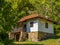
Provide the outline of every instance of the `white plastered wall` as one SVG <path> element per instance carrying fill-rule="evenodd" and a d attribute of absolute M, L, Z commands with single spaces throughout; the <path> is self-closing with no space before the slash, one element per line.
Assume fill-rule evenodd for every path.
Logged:
<path fill-rule="evenodd" d="M 31 20 L 27 22 L 27 32 L 30 32 L 28 31 L 33 32 L 38 31 L 38 20 Z M 30 27 L 30 22 L 33 22 L 33 27 Z"/>
<path fill-rule="evenodd" d="M 38 26 L 38 31 L 49 33 L 55 34 L 54 33 L 54 28 L 53 23 L 47 21 L 45 21 L 41 19 L 39 19 Z M 48 28 L 45 28 L 45 23 L 47 22 L 48 24 Z"/>
<path fill-rule="evenodd" d="M 50 33 L 54 34 L 54 27 L 52 22 L 47 21 L 46 21 L 42 19 L 34 19 L 36 20 L 31 20 L 27 21 L 27 32 L 34 32 L 38 31 L 43 32 Z M 30 22 L 34 22 L 33 25 L 33 27 L 30 27 Z M 45 23 L 47 22 L 48 24 L 48 28 L 45 28 Z"/>

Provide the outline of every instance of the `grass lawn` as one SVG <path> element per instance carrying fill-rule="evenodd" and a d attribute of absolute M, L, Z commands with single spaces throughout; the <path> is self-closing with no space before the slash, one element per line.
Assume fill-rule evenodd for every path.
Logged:
<path fill-rule="evenodd" d="M 14 42 L 14 44 L 19 45 L 26 45 L 24 44 L 29 45 L 60 45 L 60 33 L 58 33 L 56 37 L 47 39 L 39 42 L 32 42 L 27 40 L 23 42 Z"/>
<path fill-rule="evenodd" d="M 32 44 L 37 45 L 60 45 L 60 38 L 56 39 L 49 39 L 38 42 L 33 42 L 29 41 L 19 42 L 13 42 L 17 45 L 25 45 L 23 44 L 30 45 Z"/>

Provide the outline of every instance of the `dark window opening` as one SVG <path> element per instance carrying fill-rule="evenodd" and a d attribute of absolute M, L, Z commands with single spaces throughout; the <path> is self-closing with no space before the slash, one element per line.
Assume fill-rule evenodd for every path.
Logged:
<path fill-rule="evenodd" d="M 45 28 L 48 28 L 48 23 L 45 23 Z"/>
<path fill-rule="evenodd" d="M 30 22 L 30 27 L 33 27 L 33 22 Z"/>

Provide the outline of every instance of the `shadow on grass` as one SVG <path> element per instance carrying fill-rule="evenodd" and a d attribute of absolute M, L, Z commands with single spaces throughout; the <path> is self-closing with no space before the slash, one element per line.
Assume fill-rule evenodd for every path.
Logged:
<path fill-rule="evenodd" d="M 56 36 L 48 38 L 49 39 L 59 39 L 60 37 L 60 36 Z"/>
<path fill-rule="evenodd" d="M 60 36 L 52 36 L 54 37 L 49 37 L 41 39 L 40 41 L 42 41 L 50 39 L 59 39 L 60 37 Z"/>
<path fill-rule="evenodd" d="M 55 39 L 59 39 L 60 37 L 60 36 L 56 36 Z"/>

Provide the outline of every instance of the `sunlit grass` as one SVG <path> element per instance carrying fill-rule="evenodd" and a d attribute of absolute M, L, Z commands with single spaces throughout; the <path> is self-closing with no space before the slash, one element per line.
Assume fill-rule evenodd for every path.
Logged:
<path fill-rule="evenodd" d="M 46 45 L 60 45 L 60 39 L 47 39 L 49 40 L 42 41 L 39 43 Z"/>
<path fill-rule="evenodd" d="M 48 45 L 60 45 L 60 38 L 58 39 L 49 39 L 38 42 L 33 42 L 29 41 L 19 42 L 13 42 L 16 44 L 37 44 Z"/>

